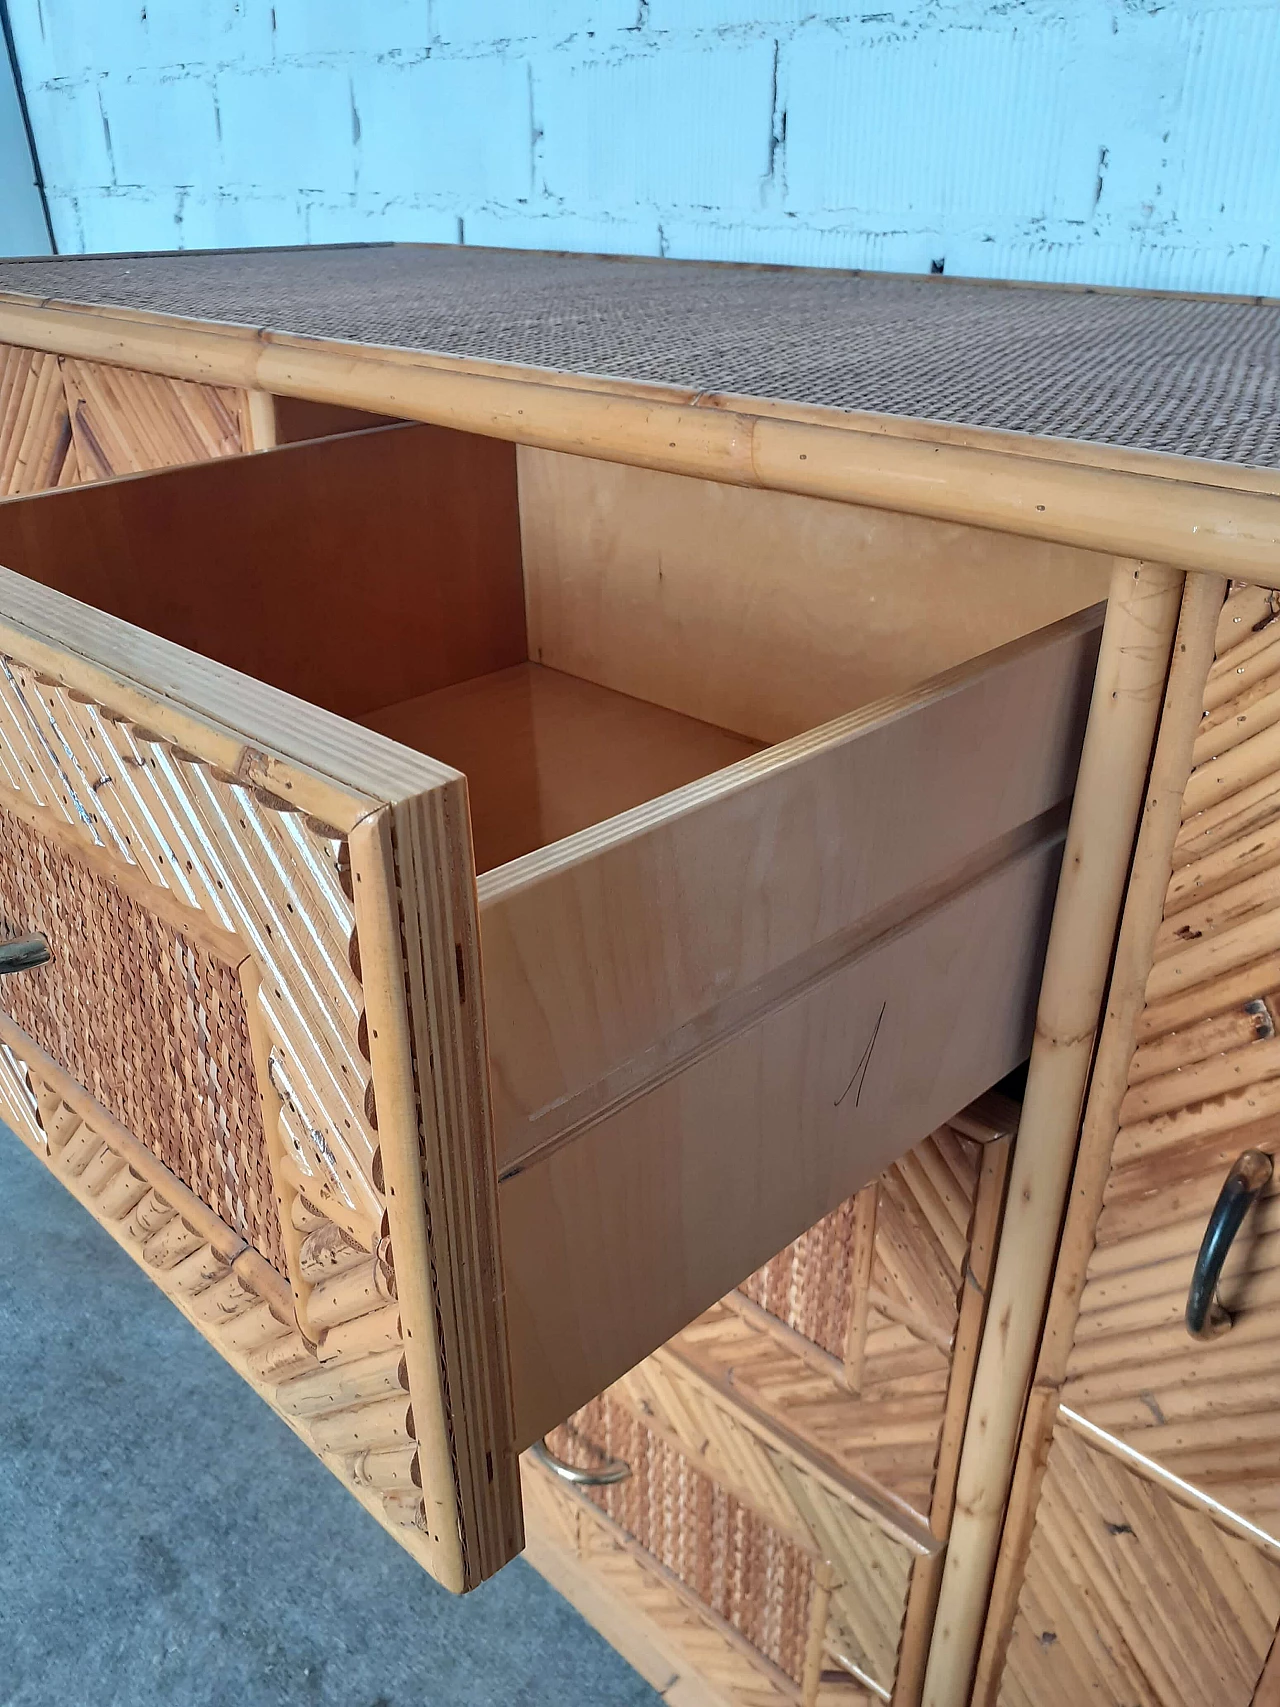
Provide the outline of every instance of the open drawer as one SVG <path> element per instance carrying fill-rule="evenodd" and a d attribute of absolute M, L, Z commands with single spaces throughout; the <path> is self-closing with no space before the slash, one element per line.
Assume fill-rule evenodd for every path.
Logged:
<path fill-rule="evenodd" d="M 517 1456 L 1024 1057 L 1092 677 L 1109 563 L 1091 554 L 873 511 L 604 464 L 425 426 L 406 426 L 0 503 L 0 920 L 6 936 L 44 933 L 52 959 L 0 982 L 5 1115 L 236 1366 L 442 1581 L 459 1590 L 483 1579 L 521 1547 Z"/>

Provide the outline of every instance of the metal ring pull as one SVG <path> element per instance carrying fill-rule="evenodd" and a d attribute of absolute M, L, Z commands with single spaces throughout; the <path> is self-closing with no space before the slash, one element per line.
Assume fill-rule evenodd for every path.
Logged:
<path fill-rule="evenodd" d="M 53 958 L 47 937 L 40 933 L 32 933 L 0 944 L 0 976 L 31 969 L 47 963 Z"/>
<path fill-rule="evenodd" d="M 1232 1325 L 1232 1317 L 1217 1299 L 1216 1290 L 1227 1255 L 1247 1212 L 1271 1179 L 1273 1170 L 1272 1157 L 1252 1148 L 1240 1155 L 1230 1169 L 1209 1219 L 1196 1261 L 1188 1293 L 1185 1316 L 1187 1331 L 1195 1338 L 1202 1340 L 1212 1339 L 1227 1331 Z"/>
<path fill-rule="evenodd" d="M 582 1469 L 568 1464 L 553 1453 L 543 1440 L 536 1441 L 529 1449 L 530 1455 L 561 1480 L 576 1486 L 604 1486 L 620 1483 L 631 1475 L 631 1466 L 625 1461 L 617 1458 L 608 1460 L 604 1466 L 597 1470 Z"/>

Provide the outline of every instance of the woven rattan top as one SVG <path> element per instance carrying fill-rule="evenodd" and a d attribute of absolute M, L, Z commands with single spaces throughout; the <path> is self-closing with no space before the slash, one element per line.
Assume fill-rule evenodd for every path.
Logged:
<path fill-rule="evenodd" d="M 0 262 L 0 291 L 64 302 L 142 310 L 185 318 L 593 376 L 1048 436 L 1270 469 L 1280 468 L 1280 304 L 1121 292 L 1094 292 L 828 271 L 590 257 L 458 247 L 394 245 Z"/>

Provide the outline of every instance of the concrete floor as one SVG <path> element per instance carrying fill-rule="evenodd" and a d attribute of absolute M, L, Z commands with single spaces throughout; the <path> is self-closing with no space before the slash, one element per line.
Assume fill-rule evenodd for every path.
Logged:
<path fill-rule="evenodd" d="M 183 1320 L 14 1136 L 0 1130 L 0 1707 L 511 1707 L 567 1707 L 571 1703 L 650 1707 L 660 1698 L 521 1560 L 461 1601 L 438 1589 Z"/>

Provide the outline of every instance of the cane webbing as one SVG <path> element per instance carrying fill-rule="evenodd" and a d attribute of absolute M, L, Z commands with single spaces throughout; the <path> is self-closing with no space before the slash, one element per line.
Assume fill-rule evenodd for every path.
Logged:
<path fill-rule="evenodd" d="M 590 1469 L 610 1457 L 623 1458 L 632 1471 L 620 1484 L 588 1490 L 594 1502 L 710 1609 L 736 1629 L 753 1647 L 798 1682 L 802 1675 L 815 1586 L 812 1561 L 795 1545 L 642 1424 L 622 1405 L 607 1395 L 593 1401 L 548 1437 L 548 1446 L 566 1461 Z"/>
<path fill-rule="evenodd" d="M 38 930 L 48 936 L 53 958 L 46 966 L 0 979 L 0 1004 L 15 1022 L 205 1203 L 284 1273 L 284 1255 L 264 1136 L 241 983 L 236 969 L 164 921 L 91 868 L 8 813 L 0 810 L 0 935 L 7 938 Z"/>
<path fill-rule="evenodd" d="M 429 246 L 399 245 L 0 262 L 0 290 L 68 302 L 107 305 L 366 345 L 381 345 L 553 370 L 1075 439 L 1260 467 L 1280 468 L 1280 304 L 1138 293 L 996 286 L 943 279 Z"/>

